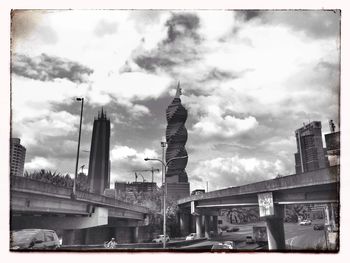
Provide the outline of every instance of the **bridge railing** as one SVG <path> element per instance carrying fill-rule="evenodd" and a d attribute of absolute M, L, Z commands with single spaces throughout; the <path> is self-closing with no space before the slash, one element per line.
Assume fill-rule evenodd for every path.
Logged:
<path fill-rule="evenodd" d="M 300 174 L 295 174 L 291 175 L 268 180 L 245 185 L 227 188 L 205 193 L 199 195 L 191 196 L 178 200 L 177 204 L 182 204 L 187 203 L 193 201 L 206 199 L 217 198 L 228 196 L 239 195 L 279 190 L 305 186 L 326 184 L 330 183 L 339 182 L 340 166 L 332 166 L 326 168 Z"/>
<path fill-rule="evenodd" d="M 20 176 L 11 176 L 10 185 L 11 190 L 24 191 L 29 191 L 33 193 L 43 194 L 49 194 L 47 195 L 62 197 L 66 198 L 70 198 L 73 189 L 67 187 L 55 185 L 51 183 L 38 181 L 38 180 Z M 149 209 L 145 207 L 129 203 L 116 199 L 88 192 L 76 191 L 76 199 L 92 203 L 116 207 L 139 212 L 144 213 L 148 213 Z"/>

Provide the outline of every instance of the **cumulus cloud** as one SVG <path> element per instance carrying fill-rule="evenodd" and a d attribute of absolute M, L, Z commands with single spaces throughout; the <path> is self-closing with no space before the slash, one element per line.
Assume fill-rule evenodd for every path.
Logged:
<path fill-rule="evenodd" d="M 134 169 L 145 169 L 153 164 L 144 160 L 146 157 L 151 158 L 159 158 L 155 150 L 146 148 L 146 149 L 139 151 L 131 147 L 123 145 L 115 145 L 111 151 L 110 156 L 113 169 L 112 177 L 111 182 L 117 180 L 122 181 L 133 180 L 134 176 Z M 155 163 L 154 166 L 158 165 L 160 164 Z"/>
<path fill-rule="evenodd" d="M 190 13 L 173 13 L 171 17 L 167 21 L 165 25 L 167 29 L 167 34 L 165 39 L 160 42 L 156 48 L 149 51 L 143 49 L 142 45 L 134 51 L 133 59 L 137 65 L 147 71 L 154 72 L 158 70 L 168 71 L 172 71 L 172 68 L 178 65 L 182 65 L 191 63 L 195 60 L 199 60 L 199 53 L 201 38 L 197 31 L 198 30 L 200 21 L 197 15 Z"/>
<path fill-rule="evenodd" d="M 304 32 L 306 37 L 317 38 L 327 38 L 336 36 L 339 34 L 340 26 L 340 10 L 302 10 L 296 11 L 294 10 L 272 11 L 246 10 L 244 11 L 239 11 L 238 16 L 242 18 L 246 21 L 248 21 L 256 19 L 260 19 L 260 22 L 268 24 L 279 25 L 285 25 L 296 31 Z"/>
<path fill-rule="evenodd" d="M 52 81 L 56 79 L 67 79 L 73 82 L 78 83 L 86 82 L 86 76 L 92 74 L 93 70 L 76 62 L 70 61 L 70 60 L 48 55 L 43 53 L 39 56 L 33 58 L 23 54 L 14 54 L 12 62 L 12 71 L 17 75 L 32 79 L 44 81 Z"/>
<path fill-rule="evenodd" d="M 166 25 L 168 29 L 167 34 L 167 39 L 163 42 L 168 43 L 169 43 L 177 41 L 178 39 L 187 38 L 191 38 L 197 42 L 201 41 L 200 40 L 200 37 L 196 31 L 199 27 L 199 18 L 195 14 L 187 13 L 180 13 L 178 14 L 174 14 L 166 23 Z"/>
<path fill-rule="evenodd" d="M 132 69 L 128 61 L 126 61 L 124 65 L 121 67 L 120 66 L 119 73 L 121 74 L 127 72 L 131 72 L 132 70 Z"/>
<path fill-rule="evenodd" d="M 48 160 L 48 159 L 41 157 L 37 157 L 39 156 L 35 157 L 28 162 L 25 163 L 25 169 L 31 170 L 44 169 L 50 169 L 55 168 L 55 164 Z"/>
<path fill-rule="evenodd" d="M 221 70 L 215 67 L 212 69 L 211 69 L 207 72 L 206 73 L 200 81 L 201 82 L 205 82 L 213 80 L 215 81 L 219 81 L 232 80 L 237 78 L 240 77 L 241 73 L 236 73 L 231 71 L 225 70 Z"/>
<path fill-rule="evenodd" d="M 92 88 L 89 92 L 90 92 L 89 97 L 94 101 L 98 102 L 95 97 L 99 95 L 108 96 L 113 100 L 118 101 L 128 101 L 127 103 L 133 102 L 137 100 L 143 100 L 153 98 L 157 98 L 163 94 L 168 87 L 172 80 L 168 76 L 162 75 L 156 75 L 148 73 L 142 72 L 125 72 L 122 74 L 118 74 L 114 73 L 109 76 L 102 75 L 95 78 Z"/>
<path fill-rule="evenodd" d="M 231 138 L 255 128 L 259 125 L 255 118 L 251 116 L 241 119 L 231 115 L 221 116 L 215 113 L 211 113 L 206 116 L 201 118 L 198 122 L 193 125 L 193 129 L 189 132 L 197 136 L 200 136 L 204 138 Z"/>
<path fill-rule="evenodd" d="M 191 177 L 195 182 L 193 183 L 199 187 L 203 185 L 203 182 L 208 181 L 209 183 L 210 190 L 225 188 L 232 186 L 238 186 L 254 182 L 275 178 L 279 174 L 284 173 L 284 168 L 283 163 L 279 160 L 271 161 L 267 161 L 263 159 L 251 158 L 241 158 L 237 155 L 233 156 L 234 157 L 222 158 L 222 157 L 200 161 L 196 167 L 192 172 L 193 177 Z M 195 179 L 200 178 L 200 181 Z"/>
<path fill-rule="evenodd" d="M 102 21 L 99 21 L 95 28 L 94 32 L 97 36 L 102 37 L 106 35 L 108 35 L 113 34 L 117 32 L 117 23 L 115 22 L 109 22 L 104 20 L 100 20 Z"/>
<path fill-rule="evenodd" d="M 127 146 L 116 145 L 111 151 L 111 161 L 128 161 L 140 163 L 145 163 L 144 158 L 148 157 L 151 158 L 157 158 L 157 153 L 153 150 L 149 149 L 145 149 L 143 152 L 139 152 L 135 149 Z"/>
<path fill-rule="evenodd" d="M 23 119 L 20 123 L 16 124 L 16 128 L 17 132 L 23 141 L 24 145 L 30 145 L 38 143 L 50 137 L 56 137 L 69 134 L 77 130 L 76 124 L 78 124 L 79 117 L 64 111 L 59 112 L 46 112 L 48 113 L 43 115 L 36 117 L 38 118 Z"/>
<path fill-rule="evenodd" d="M 263 15 L 264 11 L 254 10 L 240 10 L 235 12 L 237 16 L 245 21 L 253 20 L 254 19 L 258 17 Z"/>

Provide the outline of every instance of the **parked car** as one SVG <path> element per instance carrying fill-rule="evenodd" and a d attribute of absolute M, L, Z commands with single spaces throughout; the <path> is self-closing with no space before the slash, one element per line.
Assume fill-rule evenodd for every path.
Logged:
<path fill-rule="evenodd" d="M 325 227 L 324 224 L 315 224 L 313 227 L 314 230 L 324 230 Z"/>
<path fill-rule="evenodd" d="M 10 246 L 11 250 L 32 249 L 41 249 L 39 250 L 48 249 L 55 249 L 60 247 L 60 242 L 58 237 L 55 231 L 46 229 L 24 229 L 20 230 L 16 230 L 11 232 L 10 237 Z"/>
<path fill-rule="evenodd" d="M 197 236 L 196 233 L 190 233 L 187 237 L 186 235 L 186 240 L 192 240 L 196 239 Z"/>
<path fill-rule="evenodd" d="M 164 239 L 164 235 L 158 235 L 157 237 L 152 240 L 152 242 L 158 243 L 162 243 Z M 165 237 L 166 242 L 170 241 L 170 239 L 168 235 L 166 235 L 166 239 Z"/>
<path fill-rule="evenodd" d="M 299 225 L 311 225 L 311 220 L 307 219 L 305 220 L 303 220 L 299 222 Z"/>

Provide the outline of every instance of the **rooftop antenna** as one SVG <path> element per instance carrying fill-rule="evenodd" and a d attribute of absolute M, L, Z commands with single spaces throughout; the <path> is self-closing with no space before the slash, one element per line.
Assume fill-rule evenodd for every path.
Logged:
<path fill-rule="evenodd" d="M 180 87 L 180 81 L 179 81 L 177 86 L 176 95 L 175 93 L 175 98 L 179 98 L 180 96 L 181 94 L 182 96 L 182 91 Z"/>

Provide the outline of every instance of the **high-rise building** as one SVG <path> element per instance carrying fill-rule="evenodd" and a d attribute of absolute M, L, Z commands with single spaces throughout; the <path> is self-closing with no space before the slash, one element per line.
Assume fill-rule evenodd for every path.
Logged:
<path fill-rule="evenodd" d="M 18 138 L 11 138 L 10 157 L 11 166 L 10 169 L 10 174 L 13 175 L 19 176 L 23 176 L 25 159 L 26 152 L 26 148 L 20 144 L 20 139 Z"/>
<path fill-rule="evenodd" d="M 324 168 L 328 166 L 328 160 L 326 157 L 326 151 L 323 147 L 322 136 L 322 127 L 320 121 L 314 121 L 296 130 L 295 132 L 297 147 L 297 153 L 295 153 L 295 169 L 297 174 Z"/>
<path fill-rule="evenodd" d="M 182 106 L 180 97 L 181 93 L 180 85 L 178 84 L 176 95 L 166 111 L 167 124 L 166 133 L 166 140 L 167 144 L 166 157 L 166 163 L 173 158 L 187 156 L 184 158 L 174 160 L 169 163 L 165 178 L 167 185 L 167 194 L 170 199 L 177 199 L 188 196 L 190 195 L 188 177 L 185 170 L 188 161 L 187 152 L 185 148 L 185 145 L 187 141 L 187 129 L 185 128 L 185 124 L 187 117 L 187 110 Z"/>
<path fill-rule="evenodd" d="M 92 137 L 89 162 L 88 177 L 90 193 L 91 192 L 99 194 L 103 194 L 105 190 L 110 187 L 110 162 L 109 158 L 110 138 L 110 120 L 106 116 L 102 109 L 101 113 L 98 113 L 98 117 L 94 120 Z"/>
<path fill-rule="evenodd" d="M 325 138 L 327 153 L 328 158 L 330 166 L 339 165 L 340 165 L 340 131 L 335 132 L 335 126 L 332 120 L 329 121 L 331 133 L 327 134 L 325 134 Z"/>

